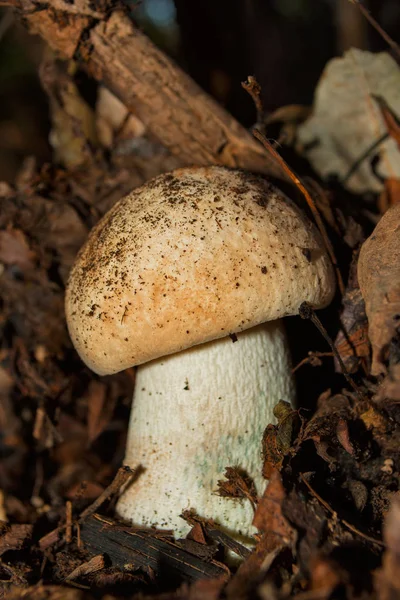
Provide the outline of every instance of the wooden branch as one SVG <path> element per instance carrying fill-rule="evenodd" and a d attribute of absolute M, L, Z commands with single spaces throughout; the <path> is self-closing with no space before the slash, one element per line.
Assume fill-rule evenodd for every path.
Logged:
<path fill-rule="evenodd" d="M 169 151 L 179 158 L 182 165 L 205 165 L 220 164 L 232 167 L 239 167 L 271 175 L 283 179 L 284 175 L 274 160 L 241 125 L 162 52 L 142 33 L 137 29 L 121 4 L 112 0 L 94 3 L 89 0 L 47 0 L 12 0 L 31 32 L 41 35 L 53 49 L 66 58 L 74 58 L 96 79 L 103 82 L 148 128 Z"/>
<path fill-rule="evenodd" d="M 141 569 L 147 572 L 153 572 L 156 576 L 167 573 L 169 578 L 180 581 L 194 581 L 200 579 L 223 577 L 229 578 L 230 574 L 228 569 L 222 564 L 212 560 L 206 562 L 169 541 L 165 539 L 134 528 L 121 528 L 120 524 L 107 517 L 95 513 L 83 522 L 80 529 L 81 540 L 84 544 L 85 549 L 92 555 L 106 554 L 111 561 L 112 566 L 130 570 Z"/>

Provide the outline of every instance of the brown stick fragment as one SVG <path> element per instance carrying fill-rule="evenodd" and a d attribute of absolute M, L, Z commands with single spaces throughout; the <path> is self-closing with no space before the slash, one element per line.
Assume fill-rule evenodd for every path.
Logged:
<path fill-rule="evenodd" d="M 122 3 L 112 0 L 104 0 L 94 13 L 91 0 L 83 0 L 73 3 L 63 0 L 48 0 L 46 4 L 33 0 L 19 0 L 18 5 L 24 21 L 33 33 L 41 35 L 52 48 L 68 58 L 74 57 L 95 79 L 102 82 L 148 127 L 149 131 L 185 165 L 221 165 L 246 169 L 282 178 L 281 171 L 274 161 L 241 125 L 162 52 L 138 29 L 127 15 Z"/>
<path fill-rule="evenodd" d="M 292 373 L 294 373 L 300 368 L 304 365 L 310 363 L 313 367 L 315 362 L 322 357 L 332 357 L 334 356 L 333 352 L 324 352 L 314 351 L 316 352 L 310 351 L 312 352 L 309 352 L 308 356 L 301 360 L 296 366 L 292 368 Z"/>
<path fill-rule="evenodd" d="M 385 31 L 362 3 L 361 0 L 348 0 L 357 6 L 364 17 L 368 20 L 371 25 L 381 36 L 395 53 L 399 59 L 400 57 L 400 47 Z"/>
<path fill-rule="evenodd" d="M 211 579 L 222 576 L 226 581 L 230 575 L 229 569 L 224 565 L 214 560 L 205 561 L 181 548 L 172 542 L 152 535 L 151 532 L 133 528 L 120 528 L 114 520 L 95 513 L 84 521 L 82 525 L 82 540 L 85 546 L 85 550 L 94 554 L 106 554 L 111 562 L 112 566 L 127 570 L 134 570 L 141 569 L 147 571 L 151 569 L 155 576 L 161 576 L 166 573 L 177 582 L 188 581 L 194 581 L 200 579 Z"/>
<path fill-rule="evenodd" d="M 76 525 L 77 529 L 77 543 L 79 548 L 81 543 L 80 538 L 80 524 L 93 514 L 103 503 L 113 495 L 117 493 L 124 484 L 127 483 L 134 473 L 129 467 L 125 466 L 119 469 L 114 479 L 111 483 L 95 501 L 81 513 L 78 521 L 72 522 L 71 525 Z M 48 533 L 39 540 L 39 548 L 43 551 L 57 543 L 61 538 L 61 534 L 69 527 L 68 515 L 68 511 L 67 513 L 66 524 L 60 526 Z"/>
<path fill-rule="evenodd" d="M 122 486 L 127 483 L 130 478 L 132 478 L 135 472 L 127 466 L 122 466 L 124 467 L 120 467 L 114 479 L 111 483 L 95 501 L 81 513 L 79 518 L 78 523 L 82 523 L 85 519 L 94 514 L 99 507 L 114 494 L 118 493 Z"/>
<path fill-rule="evenodd" d="M 66 505 L 66 530 L 65 539 L 67 544 L 71 543 L 72 541 L 72 502 L 67 500 Z"/>
<path fill-rule="evenodd" d="M 264 114 L 263 106 L 261 96 L 261 87 L 258 82 L 254 76 L 248 76 L 248 80 L 241 83 L 242 88 L 246 90 L 251 97 L 254 103 L 257 113 L 257 125 L 262 126 Z"/>

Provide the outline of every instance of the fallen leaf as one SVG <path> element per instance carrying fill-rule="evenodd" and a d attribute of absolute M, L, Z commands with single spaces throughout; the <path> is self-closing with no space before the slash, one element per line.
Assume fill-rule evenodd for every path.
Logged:
<path fill-rule="evenodd" d="M 12 525 L 2 525 L 0 529 L 0 556 L 10 550 L 20 550 L 32 535 L 33 526 L 28 524 L 14 524 Z"/>
<path fill-rule="evenodd" d="M 329 598 L 332 591 L 340 582 L 340 577 L 337 565 L 332 559 L 319 555 L 312 558 L 310 562 L 311 586 L 311 590 L 315 591 L 326 592 L 326 598 Z"/>
<path fill-rule="evenodd" d="M 278 471 L 274 471 L 271 475 L 268 485 L 259 503 L 254 517 L 253 524 L 259 531 L 271 535 L 275 535 L 280 544 L 287 545 L 291 544 L 294 540 L 294 531 L 285 518 L 282 513 L 282 503 L 285 497 L 285 490 L 284 490 L 281 477 Z"/>
<path fill-rule="evenodd" d="M 382 567 L 376 572 L 375 577 L 374 586 L 378 600 L 397 600 L 400 596 L 400 579 L 399 575 L 400 567 L 400 496 L 398 492 L 394 497 L 385 519 L 383 536 L 386 545 L 386 549 L 383 556 Z"/>
<path fill-rule="evenodd" d="M 386 139 L 375 148 L 369 157 L 362 161 L 350 175 L 350 170 L 365 153 L 374 146 L 383 135 L 389 133 L 378 104 L 373 96 L 380 96 L 395 115 L 400 116 L 400 70 L 394 59 L 387 53 L 376 54 L 352 48 L 341 58 L 335 58 L 328 63 L 316 88 L 314 103 L 313 114 L 298 130 L 298 151 L 307 157 L 317 172 L 324 178 L 335 176 L 352 192 L 361 194 L 367 192 L 381 192 L 383 185 L 380 178 L 395 177 L 400 179 L 400 152 L 394 139 Z M 378 178 L 371 165 L 372 156 L 380 157 L 377 168 Z"/>
<path fill-rule="evenodd" d="M 0 231 L 0 262 L 6 265 L 16 265 L 23 269 L 30 269 L 34 267 L 35 254 L 30 248 L 25 235 L 21 230 L 12 228 Z"/>
<path fill-rule="evenodd" d="M 262 441 L 262 450 L 264 462 L 263 465 L 263 477 L 268 480 L 273 472 L 280 469 L 284 458 L 291 446 L 293 440 L 299 428 L 299 424 L 300 420 L 297 411 L 293 410 L 288 402 L 281 400 L 274 408 L 274 415 L 278 421 L 277 425 L 268 425 L 265 430 Z"/>
<path fill-rule="evenodd" d="M 364 243 L 361 248 L 358 264 L 358 278 L 362 294 L 364 298 L 369 325 L 369 336 L 372 347 L 372 358 L 371 375 L 378 375 L 387 373 L 387 363 L 391 360 L 389 346 L 395 335 L 399 333 L 400 319 L 400 205 L 398 204 L 388 210 L 381 219 L 371 235 Z"/>
<path fill-rule="evenodd" d="M 349 420 L 351 414 L 349 401 L 345 396 L 338 394 L 331 396 L 331 391 L 327 390 L 318 398 L 318 408 L 301 433 L 299 441 L 302 443 L 308 440 L 312 440 L 319 456 L 329 464 L 333 466 L 336 461 L 335 454 L 327 451 L 338 439 L 338 432 L 340 437 L 343 431 L 343 424 Z"/>
<path fill-rule="evenodd" d="M 236 574 L 227 585 L 227 596 L 234 598 L 246 598 L 251 597 L 245 592 L 260 578 L 260 574 L 267 572 L 273 561 L 284 548 L 292 548 L 298 536 L 283 514 L 282 507 L 286 496 L 280 473 L 276 469 L 271 475 L 267 488 L 259 502 L 253 523 L 262 533 L 261 537 L 255 549 L 245 562 L 240 566 Z"/>
<path fill-rule="evenodd" d="M 383 381 L 378 392 L 377 397 L 378 400 L 383 400 L 390 399 L 394 401 L 400 401 L 400 364 L 396 364 L 391 366 L 387 375 Z"/>
<path fill-rule="evenodd" d="M 221 578 L 206 579 L 202 579 L 195 582 L 189 587 L 186 583 L 177 593 L 176 600 L 217 600 L 221 597 L 222 591 L 226 584 L 226 577 L 219 577 Z M 171 596 L 171 600 L 173 600 L 174 596 Z"/>
<path fill-rule="evenodd" d="M 251 503 L 254 509 L 258 501 L 254 483 L 248 475 L 240 469 L 236 467 L 226 467 L 224 475 L 226 480 L 218 480 L 217 484 L 218 486 L 218 493 L 221 497 L 240 498 L 247 498 Z"/>

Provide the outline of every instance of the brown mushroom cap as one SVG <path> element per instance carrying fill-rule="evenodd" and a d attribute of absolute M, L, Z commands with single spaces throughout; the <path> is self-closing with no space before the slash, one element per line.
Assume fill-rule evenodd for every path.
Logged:
<path fill-rule="evenodd" d="M 295 314 L 303 300 L 318 308 L 328 304 L 335 290 L 333 270 L 316 228 L 284 194 L 261 177 L 221 167 L 180 169 L 157 177 L 119 201 L 94 228 L 77 258 L 69 279 L 66 295 L 66 315 L 71 338 L 83 361 L 98 374 L 110 374 L 268 321 Z"/>

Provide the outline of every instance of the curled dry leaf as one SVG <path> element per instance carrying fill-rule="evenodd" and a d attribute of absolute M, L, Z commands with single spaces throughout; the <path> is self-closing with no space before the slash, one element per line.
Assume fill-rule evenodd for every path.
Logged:
<path fill-rule="evenodd" d="M 358 277 L 360 286 L 365 302 L 367 315 L 369 323 L 369 336 L 372 347 L 372 363 L 371 372 L 374 376 L 386 372 L 385 362 L 391 360 L 389 347 L 395 335 L 399 333 L 400 323 L 400 205 L 398 204 L 388 210 L 382 218 L 371 235 L 362 246 L 358 264 Z"/>
<path fill-rule="evenodd" d="M 263 475 L 268 480 L 275 469 L 280 469 L 282 465 L 284 457 L 289 450 L 296 433 L 298 432 L 300 419 L 297 411 L 293 410 L 288 402 L 281 400 L 274 408 L 274 415 L 278 421 L 277 425 L 269 424 L 265 429 L 262 441 L 262 450 L 264 463 L 263 466 Z"/>
<path fill-rule="evenodd" d="M 400 70 L 396 62 L 386 53 L 375 54 L 351 48 L 342 58 L 335 58 L 328 63 L 317 87 L 315 95 L 313 115 L 298 129 L 299 151 L 306 155 L 318 173 L 323 177 L 334 175 L 340 179 L 349 190 L 355 193 L 380 192 L 383 187 L 381 177 L 400 177 L 400 153 L 395 140 L 389 137 L 368 154 L 368 150 L 386 134 L 390 134 L 375 96 L 381 97 L 394 115 L 400 116 Z M 375 174 L 371 165 L 371 159 L 378 154 L 379 160 L 377 170 L 379 177 Z M 369 158 L 362 160 L 352 174 L 348 176 L 350 170 L 366 152 Z"/>

